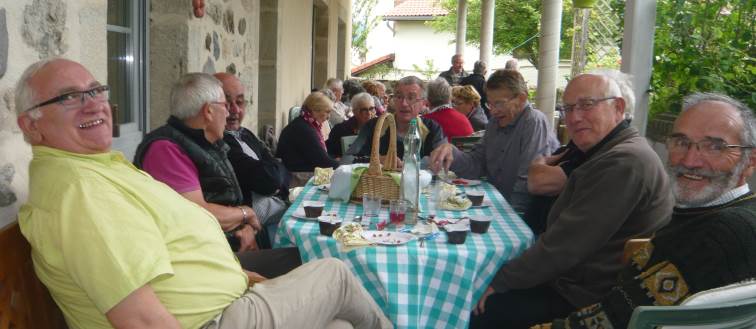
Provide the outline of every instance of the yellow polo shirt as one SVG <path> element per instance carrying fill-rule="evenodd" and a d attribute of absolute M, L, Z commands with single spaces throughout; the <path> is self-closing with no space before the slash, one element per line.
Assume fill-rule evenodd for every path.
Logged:
<path fill-rule="evenodd" d="M 28 202 L 20 209 L 19 224 L 23 234 L 32 245 L 32 256 L 36 272 L 62 310 L 70 328 L 112 328 L 104 314 L 136 289 L 149 284 L 167 310 L 175 316 L 184 328 L 197 328 L 214 317 L 246 290 L 247 278 L 230 249 L 217 220 L 208 212 L 136 168 L 118 152 L 89 155 L 76 154 L 35 145 L 30 166 L 30 186 Z"/>

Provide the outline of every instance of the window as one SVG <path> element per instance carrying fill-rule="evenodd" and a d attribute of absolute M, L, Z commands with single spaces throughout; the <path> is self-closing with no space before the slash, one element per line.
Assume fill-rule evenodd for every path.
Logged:
<path fill-rule="evenodd" d="M 132 156 L 147 126 L 147 81 L 146 56 L 147 52 L 146 5 L 146 0 L 108 0 L 107 19 L 107 52 L 108 84 L 111 88 L 110 95 L 110 102 L 113 106 L 114 112 L 114 134 L 115 138 L 113 148 L 124 152 L 128 158 Z"/>

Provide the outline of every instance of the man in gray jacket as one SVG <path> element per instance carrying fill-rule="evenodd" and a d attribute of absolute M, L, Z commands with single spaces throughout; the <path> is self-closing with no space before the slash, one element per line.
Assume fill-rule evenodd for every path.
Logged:
<path fill-rule="evenodd" d="M 572 172 L 548 216 L 546 231 L 540 235 L 533 246 L 501 268 L 480 300 L 471 321 L 471 328 L 522 328 L 567 315 L 570 311 L 596 302 L 611 289 L 621 268 L 620 258 L 625 241 L 631 238 L 650 235 L 668 221 L 673 204 L 669 181 L 661 161 L 641 135 L 625 121 L 626 104 L 633 102 L 622 96 L 620 85 L 630 83 L 618 79 L 616 74 L 583 74 L 570 81 L 563 96 L 563 110 L 569 135 L 579 150 L 585 154 L 586 160 Z"/>
<path fill-rule="evenodd" d="M 430 160 L 431 169 L 437 171 L 442 164 L 448 167 L 461 177 L 475 180 L 485 175 L 517 212 L 523 213 L 529 205 L 530 197 L 527 190 L 527 179 L 528 167 L 535 158 L 550 154 L 559 146 L 550 124 L 543 113 L 535 109 L 528 101 L 528 92 L 526 83 L 520 72 L 509 70 L 499 70 L 492 74 L 486 83 L 486 88 L 491 116 L 484 136 L 471 153 L 464 153 L 451 144 L 441 145 L 432 152 Z"/>

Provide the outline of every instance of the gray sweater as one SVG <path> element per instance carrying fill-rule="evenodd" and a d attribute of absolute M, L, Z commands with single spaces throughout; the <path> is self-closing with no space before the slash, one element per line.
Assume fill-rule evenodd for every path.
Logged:
<path fill-rule="evenodd" d="M 482 176 L 487 176 L 489 182 L 495 186 L 516 211 L 523 212 L 527 209 L 530 198 L 527 189 L 527 176 L 528 168 L 533 159 L 539 156 L 550 155 L 559 145 L 544 114 L 534 108 L 528 103 L 518 117 L 505 127 L 499 127 L 498 121 L 492 119 L 488 124 L 485 135 L 470 153 L 463 153 L 454 147 L 453 152 L 454 159 L 450 169 L 460 177 L 471 179 L 476 179 Z"/>
<path fill-rule="evenodd" d="M 501 268 L 491 284 L 495 291 L 530 288 L 548 282 L 575 307 L 582 307 L 596 302 L 612 288 L 622 267 L 621 256 L 625 241 L 635 237 L 647 237 L 668 222 L 674 203 L 667 174 L 660 159 L 634 128 L 627 128 L 620 131 L 603 144 L 591 157 L 571 174 L 564 189 L 548 215 L 546 231 L 540 236 L 533 246 Z"/>

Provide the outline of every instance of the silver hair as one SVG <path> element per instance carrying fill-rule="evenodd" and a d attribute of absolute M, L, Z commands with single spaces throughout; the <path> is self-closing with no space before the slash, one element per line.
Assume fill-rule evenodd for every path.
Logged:
<path fill-rule="evenodd" d="M 182 120 L 189 118 L 198 114 L 202 108 L 206 103 L 218 101 L 220 99 L 224 99 L 224 95 L 221 82 L 210 74 L 204 73 L 188 73 L 183 76 L 173 86 L 170 94 L 171 106 L 170 110 L 172 115 Z"/>
<path fill-rule="evenodd" d="M 442 78 L 438 78 L 428 83 L 427 90 L 427 98 L 429 103 L 431 107 L 434 107 L 450 103 L 451 98 L 451 94 L 452 88 L 446 80 Z"/>
<path fill-rule="evenodd" d="M 589 74 L 605 77 L 609 80 L 609 85 L 604 97 L 614 97 L 619 96 L 623 98 L 625 102 L 625 113 L 624 115 L 625 119 L 633 119 L 635 107 L 635 95 L 631 75 L 612 69 L 597 69 L 589 72 Z"/>
<path fill-rule="evenodd" d="M 49 63 L 63 59 L 59 57 L 52 57 L 54 58 L 49 58 L 38 61 L 32 64 L 23 72 L 16 85 L 15 90 L 15 108 L 17 115 L 21 115 L 29 108 L 33 106 L 36 98 L 35 92 L 29 84 L 29 80 L 38 72 Z M 28 116 L 34 120 L 41 118 L 42 113 L 39 109 L 36 109 L 29 111 Z"/>
<path fill-rule="evenodd" d="M 509 70 L 518 70 L 519 66 L 519 63 L 517 59 L 513 58 L 510 58 L 505 64 L 505 65 L 504 69 Z"/>
<path fill-rule="evenodd" d="M 473 72 L 473 73 L 477 74 L 481 74 L 481 75 L 485 74 L 486 70 L 487 70 L 487 66 L 486 62 L 482 61 L 477 61 L 474 63 Z"/>
<path fill-rule="evenodd" d="M 318 91 L 324 94 L 333 102 L 337 101 L 336 100 L 336 97 L 332 90 L 326 87 Z"/>
<path fill-rule="evenodd" d="M 353 96 L 351 100 L 351 104 L 353 108 L 358 104 L 372 104 L 372 106 L 375 106 L 375 102 L 373 96 L 366 92 L 362 92 Z"/>
<path fill-rule="evenodd" d="M 337 85 L 339 89 L 343 89 L 343 81 L 337 78 L 329 78 L 326 82 L 324 86 L 324 88 L 328 89 L 335 88 Z"/>
<path fill-rule="evenodd" d="M 426 98 L 427 95 L 424 81 L 417 77 L 410 75 L 412 76 L 407 76 L 402 78 L 398 80 L 396 85 L 395 90 L 398 90 L 399 86 L 404 85 L 416 85 L 420 87 L 421 93 L 422 98 Z"/>
<path fill-rule="evenodd" d="M 688 95 L 683 98 L 682 113 L 699 104 L 705 102 L 721 102 L 729 105 L 735 108 L 739 114 L 743 124 L 743 129 L 740 134 L 740 143 L 747 146 L 756 146 L 756 122 L 752 110 L 745 104 L 724 94 L 705 92 L 701 92 Z M 744 149 L 743 156 L 750 155 L 752 150 L 750 149 Z"/>

